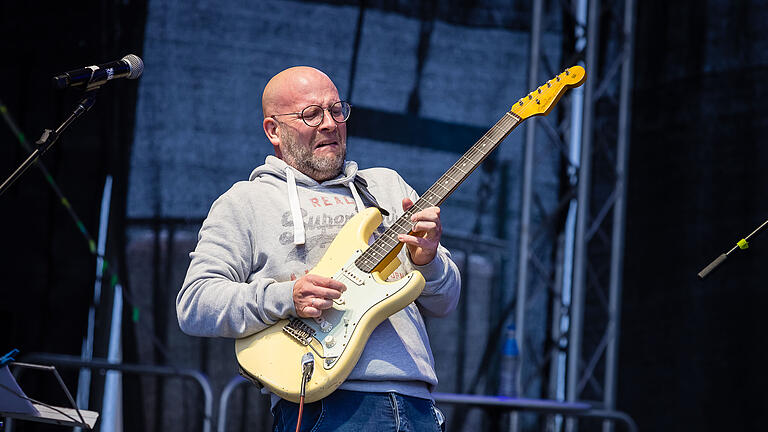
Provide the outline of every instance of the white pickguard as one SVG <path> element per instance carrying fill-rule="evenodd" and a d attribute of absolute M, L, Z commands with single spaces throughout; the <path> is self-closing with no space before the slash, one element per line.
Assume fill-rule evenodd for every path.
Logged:
<path fill-rule="evenodd" d="M 332 308 L 325 310 L 320 318 L 302 318 L 301 320 L 315 331 L 314 336 L 323 348 L 321 355 L 324 359 L 323 366 L 329 370 L 343 354 L 358 324 L 364 315 L 374 306 L 400 290 L 412 279 L 413 275 L 409 274 L 395 283 L 378 284 L 372 275 L 359 270 L 354 262 L 363 252 L 358 249 L 342 268 L 332 278 L 346 285 L 346 290 L 339 299 L 335 300 Z"/>

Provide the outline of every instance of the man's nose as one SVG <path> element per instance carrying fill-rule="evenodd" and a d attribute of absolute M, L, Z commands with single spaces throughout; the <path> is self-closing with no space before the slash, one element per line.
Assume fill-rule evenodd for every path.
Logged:
<path fill-rule="evenodd" d="M 322 122 L 317 128 L 324 130 L 335 130 L 338 126 L 332 116 L 330 109 L 324 109 Z"/>

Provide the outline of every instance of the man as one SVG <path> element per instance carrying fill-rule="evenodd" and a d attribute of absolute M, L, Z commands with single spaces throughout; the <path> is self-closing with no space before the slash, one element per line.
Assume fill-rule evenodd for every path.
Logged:
<path fill-rule="evenodd" d="M 356 162 L 345 162 L 349 104 L 340 100 L 337 89 L 328 76 L 313 67 L 294 67 L 281 72 L 271 79 L 263 91 L 263 128 L 276 153 L 253 171 L 248 182 L 239 182 L 215 201 L 201 229 L 184 284 L 177 298 L 177 314 L 182 330 L 191 335 L 239 338 L 258 332 L 286 317 L 318 317 L 340 297 L 346 286 L 332 279 L 306 273 L 315 265 L 346 221 L 365 207 L 361 197 L 369 196 L 354 179 L 359 175 L 378 205 L 393 214 L 382 224 L 387 226 L 413 204 L 418 195 L 392 169 L 376 168 L 358 172 Z M 364 426 L 374 430 L 438 430 L 442 415 L 434 407 L 430 393 L 437 383 L 431 350 L 421 314 L 444 316 L 457 306 L 460 288 L 459 274 L 447 251 L 439 245 L 441 235 L 440 208 L 432 207 L 413 214 L 413 235 L 400 235 L 398 239 L 406 245 L 398 257 L 403 264 L 390 278 L 398 278 L 417 268 L 427 280 L 419 299 L 381 323 L 372 333 L 359 360 L 346 381 L 330 396 L 304 407 L 302 430 L 360 431 Z M 299 406 L 272 395 L 276 430 L 295 430 Z"/>

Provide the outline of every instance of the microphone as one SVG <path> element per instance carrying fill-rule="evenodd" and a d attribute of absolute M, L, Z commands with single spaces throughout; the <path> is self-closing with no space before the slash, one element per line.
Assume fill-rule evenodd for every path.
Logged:
<path fill-rule="evenodd" d="M 135 79 L 142 75 L 144 66 L 143 61 L 136 55 L 130 54 L 125 56 L 120 60 L 96 66 L 90 66 L 83 68 L 74 70 L 55 76 L 53 80 L 54 85 L 61 89 L 69 87 L 83 87 L 87 90 L 101 86 L 110 80 L 120 78 Z"/>

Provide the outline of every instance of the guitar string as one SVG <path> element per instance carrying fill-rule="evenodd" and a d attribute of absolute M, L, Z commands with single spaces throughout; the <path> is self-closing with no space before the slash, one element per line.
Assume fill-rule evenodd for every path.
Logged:
<path fill-rule="evenodd" d="M 409 220 L 412 214 L 425 208 L 436 204 L 435 198 L 445 197 L 464 180 L 468 177 L 472 170 L 468 172 L 458 168 L 458 164 L 463 163 L 462 167 L 468 160 L 476 168 L 480 161 L 484 158 L 500 144 L 502 138 L 516 126 L 519 121 L 517 116 L 508 112 L 488 131 L 431 187 L 425 193 L 414 206 L 396 221 L 358 260 L 369 268 L 379 262 L 391 251 L 381 251 L 383 245 L 390 250 L 400 242 L 396 240 L 397 233 L 395 228 L 399 228 L 405 232 L 411 231 L 412 225 Z M 438 193 L 436 189 L 444 189 L 443 194 Z M 458 180 L 453 177 L 459 170 Z M 487 143 L 491 143 L 490 149 L 486 148 Z M 451 185 L 446 187 L 443 183 Z M 445 180 L 453 180 L 449 183 Z"/>
<path fill-rule="evenodd" d="M 519 100 L 474 144 L 421 196 L 418 201 L 389 227 L 385 231 L 375 242 L 354 261 L 355 265 L 365 272 L 370 272 L 401 243 L 397 239 L 398 229 L 404 232 L 410 232 L 413 226 L 410 219 L 413 214 L 426 208 L 437 204 L 455 190 L 479 165 L 487 156 L 497 148 L 506 136 L 524 120 L 517 114 L 533 103 L 540 103 L 539 99 L 534 97 L 534 92 L 542 93 L 542 85 Z M 310 344 L 310 348 L 322 358 L 324 357 Z M 465 170 L 461 168 L 470 162 L 470 170 Z M 559 82 L 560 74 L 554 78 Z M 550 80 L 546 84 L 551 89 Z M 556 93 L 563 90 L 557 88 Z"/>
<path fill-rule="evenodd" d="M 404 221 L 409 219 L 411 215 L 425 205 L 433 205 L 446 197 L 477 168 L 481 161 L 491 153 L 501 142 L 523 119 L 514 112 L 519 102 L 520 107 L 517 112 L 525 108 L 533 99 L 530 93 L 526 102 L 524 96 L 487 132 L 431 187 L 424 194 L 410 209 L 393 224 L 401 229 L 407 229 L 401 225 Z M 374 246 L 388 243 L 390 239 L 384 236 L 393 229 L 391 225 L 376 242 L 355 260 L 355 264 L 368 253 L 381 255 L 382 252 L 374 250 Z M 326 359 L 310 342 L 309 346 L 321 359 Z M 467 171 L 459 168 L 459 162 L 463 168 L 470 161 L 474 167 Z M 437 188 L 444 189 L 447 193 L 440 194 Z M 447 180 L 451 180 L 454 184 L 449 187 Z M 310 325 L 308 320 L 301 320 Z M 440 185 L 443 181 L 447 185 Z M 488 143 L 492 145 L 485 148 Z M 537 89 L 540 93 L 541 86 Z M 457 178 L 452 177 L 457 174 Z"/>
<path fill-rule="evenodd" d="M 484 158 L 488 156 L 515 127 L 523 120 L 515 113 L 522 111 L 531 103 L 540 103 L 539 97 L 534 97 L 534 93 L 543 94 L 542 87 L 547 84 L 547 91 L 551 93 L 552 81 L 560 82 L 563 75 L 568 75 L 569 69 L 537 88 L 516 102 L 510 110 L 492 127 L 434 183 L 414 205 L 407 211 L 378 239 L 354 262 L 358 264 L 365 264 L 365 269 L 358 265 L 363 270 L 370 271 L 384 259 L 398 244 L 396 227 L 408 233 L 413 226 L 409 220 L 412 214 L 425 208 L 437 204 L 434 199 L 440 200 L 445 198 L 465 180 Z M 468 160 L 473 166 L 468 172 L 458 167 L 466 165 Z M 563 82 L 560 86 L 556 85 L 555 93 L 560 93 L 567 83 Z M 438 193 L 436 189 L 443 189 L 444 193 Z M 488 143 L 492 144 L 486 149 L 485 147 Z M 458 175 L 458 180 L 452 176 Z M 473 160 L 478 156 L 478 160 Z M 401 225 L 406 222 L 406 226 Z"/>
<path fill-rule="evenodd" d="M 422 207 L 436 205 L 435 197 L 439 201 L 441 197 L 445 197 L 462 182 L 479 164 L 483 159 L 499 145 L 503 137 L 510 132 L 520 122 L 519 117 L 510 110 L 488 131 L 431 187 L 425 193 L 414 206 L 402 216 L 358 259 L 357 264 L 365 264 L 365 270 L 370 271 L 398 244 L 396 227 L 407 233 L 413 227 L 409 220 L 412 214 L 423 209 Z M 472 170 L 464 171 L 457 167 L 466 165 L 468 160 L 473 166 Z M 453 177 L 459 170 L 458 180 Z M 443 194 L 439 193 L 436 189 L 443 189 Z M 492 144 L 489 149 L 485 147 L 488 143 Z M 448 179 L 452 180 L 452 184 L 446 181 Z M 530 102 L 525 101 L 523 107 Z M 443 183 L 451 185 L 446 187 Z M 383 251 L 379 250 L 387 248 Z"/>

